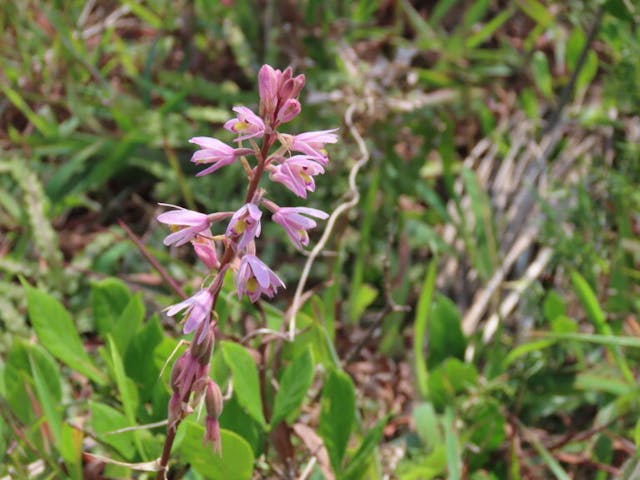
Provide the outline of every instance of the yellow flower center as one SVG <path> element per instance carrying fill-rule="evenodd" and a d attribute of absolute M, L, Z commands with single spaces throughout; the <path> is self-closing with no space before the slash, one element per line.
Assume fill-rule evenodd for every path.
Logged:
<path fill-rule="evenodd" d="M 311 176 L 303 172 L 300 172 L 300 176 L 306 184 L 307 183 L 311 183 L 312 181 L 312 180 Z"/>
<path fill-rule="evenodd" d="M 234 233 L 238 235 L 242 234 L 246 229 L 247 226 L 245 221 L 244 220 L 241 220 L 237 221 L 233 228 Z"/>
<path fill-rule="evenodd" d="M 246 283 L 247 290 L 252 293 L 256 291 L 258 288 L 258 284 L 255 278 L 251 277 L 253 278 L 248 279 Z"/>
<path fill-rule="evenodd" d="M 235 123 L 233 127 L 233 130 L 237 132 L 245 131 L 248 127 L 249 126 L 247 122 L 241 121 L 239 121 Z"/>

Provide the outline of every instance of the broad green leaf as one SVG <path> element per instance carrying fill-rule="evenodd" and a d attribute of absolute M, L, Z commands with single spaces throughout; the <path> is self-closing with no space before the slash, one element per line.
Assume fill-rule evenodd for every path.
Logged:
<path fill-rule="evenodd" d="M 318 427 L 318 432 L 323 439 L 331 460 L 332 466 L 339 473 L 355 419 L 356 408 L 355 395 L 355 389 L 351 379 L 346 373 L 333 368 L 328 375 L 322 392 L 321 409 Z"/>
<path fill-rule="evenodd" d="M 114 341 L 121 355 L 125 357 L 130 342 L 132 338 L 137 332 L 144 318 L 145 310 L 143 302 L 140 294 L 136 294 L 131 298 L 115 323 L 114 327 L 111 332 Z"/>
<path fill-rule="evenodd" d="M 163 331 L 161 326 L 157 317 L 153 316 L 135 335 L 131 341 L 124 357 L 124 364 L 127 375 L 138 384 L 141 395 L 141 400 L 148 400 L 153 385 L 157 383 L 160 369 L 157 367 L 152 355 L 149 354 L 163 341 Z"/>
<path fill-rule="evenodd" d="M 388 421 L 388 416 L 377 422 L 375 426 L 367 433 L 350 462 L 345 469 L 344 474 L 339 477 L 343 480 L 357 480 L 362 478 L 372 460 L 377 447 L 382 437 L 384 428 Z"/>
<path fill-rule="evenodd" d="M 427 336 L 429 345 L 428 349 L 429 353 L 427 363 L 430 370 L 434 368 L 447 358 L 452 357 L 463 359 L 466 346 L 466 341 L 461 328 L 461 320 L 460 315 L 456 306 L 451 300 L 439 294 L 433 303 L 427 330 Z"/>
<path fill-rule="evenodd" d="M 313 381 L 313 375 L 314 371 L 312 358 L 308 348 L 302 354 L 298 355 L 284 371 L 280 383 L 280 387 L 276 395 L 271 422 L 271 427 L 275 426 L 281 421 L 297 411 L 302 403 Z"/>
<path fill-rule="evenodd" d="M 82 462 L 83 440 L 83 432 L 66 423 L 62 423 L 62 443 L 59 447 L 67 469 L 67 472 L 73 480 L 79 480 L 83 479 Z"/>
<path fill-rule="evenodd" d="M 135 456 L 134 431 L 127 431 L 119 433 L 111 433 L 117 430 L 131 426 L 130 422 L 124 414 L 113 408 L 104 404 L 91 401 L 89 405 L 91 413 L 91 426 L 97 438 L 102 442 L 112 447 L 125 459 L 131 461 Z"/>
<path fill-rule="evenodd" d="M 230 399 L 224 402 L 224 406 L 222 414 L 219 419 L 221 427 L 234 432 L 243 438 L 251 447 L 255 457 L 259 457 L 264 452 L 265 444 L 265 436 L 264 427 L 251 417 L 247 415 L 246 410 L 238 403 L 237 395 L 233 395 Z"/>
<path fill-rule="evenodd" d="M 433 405 L 429 402 L 423 402 L 413 409 L 412 416 L 416 429 L 416 433 L 429 451 L 442 443 L 442 437 L 437 416 Z"/>
<path fill-rule="evenodd" d="M 106 384 L 107 379 L 103 372 L 97 369 L 85 351 L 81 340 L 68 313 L 58 301 L 44 292 L 32 287 L 25 282 L 24 286 L 27 296 L 29 316 L 34 329 L 40 341 L 55 357 L 100 385 Z"/>
<path fill-rule="evenodd" d="M 437 260 L 433 259 L 428 267 L 415 313 L 413 346 L 414 362 L 419 394 L 425 398 L 428 394 L 428 381 L 429 375 L 427 369 L 427 365 L 424 346 L 431 307 L 431 303 L 435 284 Z"/>
<path fill-rule="evenodd" d="M 233 375 L 233 388 L 240 404 L 254 420 L 266 429 L 266 422 L 263 415 L 258 372 L 254 359 L 245 348 L 238 344 L 226 341 L 221 344 L 223 356 Z"/>
<path fill-rule="evenodd" d="M 123 363 L 117 348 L 113 339 L 109 336 L 107 339 L 107 349 L 113 370 L 114 379 L 119 391 L 125 414 L 132 426 L 135 422 L 136 414 L 138 403 L 137 391 L 133 386 L 133 382 L 126 376 Z"/>
<path fill-rule="evenodd" d="M 205 430 L 203 426 L 192 421 L 185 421 L 181 427 L 187 430 L 177 449 L 178 456 L 181 460 L 191 465 L 204 478 L 212 480 L 248 480 L 252 478 L 254 458 L 252 449 L 244 439 L 235 433 L 221 428 L 221 437 L 222 455 L 215 454 L 210 445 L 203 443 Z"/>
<path fill-rule="evenodd" d="M 548 27 L 554 21 L 554 17 L 544 4 L 543 4 L 537 0 L 516 0 L 517 6 L 526 14 L 543 27 Z"/>
<path fill-rule="evenodd" d="M 566 313 L 566 308 L 565 303 L 561 296 L 555 291 L 550 291 L 547 295 L 544 300 L 543 307 L 544 316 L 548 322 L 552 322 L 555 318 Z"/>
<path fill-rule="evenodd" d="M 361 283 L 351 299 L 350 317 L 353 322 L 356 322 L 364 312 L 369 305 L 378 297 L 378 290 L 369 284 Z"/>
<path fill-rule="evenodd" d="M 91 298 L 95 325 L 99 333 L 104 337 L 111 332 L 120 316 L 129 303 L 132 296 L 125 283 L 115 278 L 106 278 L 106 279 L 93 283 L 91 291 Z"/>
<path fill-rule="evenodd" d="M 107 349 L 115 382 L 118 388 L 124 411 L 130 426 L 136 426 L 136 411 L 138 407 L 139 401 L 138 393 L 134 382 L 126 376 L 122 359 L 114 342 L 111 336 L 107 336 Z M 143 458 L 146 458 L 146 453 L 141 440 L 140 431 L 134 431 L 134 440 L 137 450 Z"/>
<path fill-rule="evenodd" d="M 56 448 L 60 449 L 62 445 L 62 413 L 58 410 L 59 404 L 59 399 L 56 399 L 48 387 L 43 374 L 40 369 L 37 362 L 30 357 L 29 360 L 34 381 L 36 393 L 45 418 L 50 428 L 55 442 Z"/>
<path fill-rule="evenodd" d="M 465 363 L 456 358 L 448 358 L 430 373 L 429 382 L 429 392 L 431 400 L 437 408 L 443 408 L 454 400 L 457 394 L 473 386 L 477 383 L 478 375 L 474 365 Z"/>

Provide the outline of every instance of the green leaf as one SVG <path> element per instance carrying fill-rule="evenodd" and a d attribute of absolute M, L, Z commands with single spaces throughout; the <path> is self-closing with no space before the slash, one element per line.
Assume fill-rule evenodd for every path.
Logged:
<path fill-rule="evenodd" d="M 126 416 L 132 426 L 135 422 L 136 414 L 135 414 L 138 404 L 138 399 L 136 393 L 136 389 L 132 387 L 132 381 L 126 376 L 123 363 L 113 339 L 109 336 L 107 339 L 107 348 L 113 371 L 114 378 L 119 391 Z"/>
<path fill-rule="evenodd" d="M 551 322 L 557 317 L 561 315 L 565 315 L 566 309 L 565 303 L 562 297 L 555 291 L 550 291 L 544 299 L 543 308 L 544 315 L 547 321 Z"/>
<path fill-rule="evenodd" d="M 363 477 L 370 463 L 378 445 L 382 437 L 384 428 L 388 421 L 388 416 L 377 422 L 375 426 L 367 433 L 359 447 L 340 478 L 343 480 L 357 480 Z"/>
<path fill-rule="evenodd" d="M 106 279 L 93 283 L 91 291 L 91 298 L 95 324 L 97 331 L 104 337 L 111 332 L 120 316 L 128 305 L 131 299 L 131 294 L 126 285 L 120 280 L 113 278 L 106 278 Z"/>
<path fill-rule="evenodd" d="M 186 428 L 186 432 L 177 449 L 177 453 L 182 460 L 192 466 L 204 478 L 214 480 L 250 480 L 253 472 L 254 457 L 252 449 L 244 439 L 235 433 L 221 428 L 221 434 L 222 456 L 214 453 L 211 446 L 203 443 L 204 433 L 204 427 L 191 421 L 184 421 L 182 428 Z"/>
<path fill-rule="evenodd" d="M 598 71 L 599 62 L 597 54 L 593 51 L 589 51 L 587 55 L 586 60 L 577 78 L 575 87 L 577 92 L 581 92 L 588 88 L 591 83 L 595 77 Z"/>
<path fill-rule="evenodd" d="M 434 368 L 447 358 L 452 357 L 463 359 L 466 346 L 466 341 L 461 328 L 461 317 L 455 304 L 450 299 L 438 294 L 432 308 L 430 319 L 427 329 L 429 346 L 428 366 L 430 370 Z"/>
<path fill-rule="evenodd" d="M 364 312 L 369 305 L 378 297 L 378 290 L 369 284 L 361 283 L 353 295 L 351 300 L 350 317 L 353 322 L 356 322 Z"/>
<path fill-rule="evenodd" d="M 517 347 L 510 351 L 508 355 L 504 358 L 503 363 L 503 369 L 507 369 L 514 361 L 523 356 L 529 353 L 533 352 L 537 352 L 544 349 L 549 347 L 556 343 L 556 340 L 552 339 L 543 339 L 519 345 Z"/>
<path fill-rule="evenodd" d="M 271 423 L 272 428 L 288 416 L 298 410 L 313 381 L 313 375 L 314 371 L 312 358 L 308 348 L 302 354 L 298 355 L 284 371 L 280 383 L 280 387 L 276 395 Z"/>
<path fill-rule="evenodd" d="M 230 430 L 241 436 L 245 441 L 249 443 L 255 456 L 258 457 L 263 454 L 265 443 L 265 436 L 264 427 L 248 415 L 245 410 L 239 403 L 236 395 L 232 395 L 232 397 L 224 403 L 224 408 L 219 420 L 221 427 L 225 429 Z"/>
<path fill-rule="evenodd" d="M 534 79 L 539 90 L 548 98 L 552 98 L 553 94 L 552 79 L 546 55 L 541 51 L 536 51 L 533 56 L 531 65 Z"/>
<path fill-rule="evenodd" d="M 541 26 L 546 28 L 553 23 L 554 19 L 553 15 L 548 11 L 546 6 L 541 3 L 537 0 L 516 0 L 516 4 L 521 10 L 535 21 Z"/>
<path fill-rule="evenodd" d="M 132 339 L 124 357 L 125 370 L 128 376 L 138 384 L 142 400 L 148 400 L 152 392 L 152 386 L 158 382 L 159 369 L 150 357 L 150 352 L 154 352 L 156 346 L 162 342 L 163 338 L 163 331 L 157 316 L 153 316 L 144 326 Z"/>
<path fill-rule="evenodd" d="M 423 402 L 414 408 L 412 415 L 413 421 L 415 425 L 417 434 L 428 450 L 431 450 L 442 443 L 442 436 L 440 431 L 438 419 L 432 403 L 428 402 Z"/>
<path fill-rule="evenodd" d="M 67 472 L 72 480 L 79 480 L 83 479 L 82 462 L 83 438 L 83 432 L 66 423 L 63 423 L 62 428 L 62 445 L 60 445 L 61 454 L 67 468 Z"/>
<path fill-rule="evenodd" d="M 135 294 L 130 300 L 116 321 L 111 334 L 119 351 L 123 357 L 126 353 L 132 338 L 137 332 L 143 320 L 145 313 L 145 308 L 140 294 Z"/>
<path fill-rule="evenodd" d="M 55 357 L 102 386 L 107 383 L 107 378 L 101 371 L 97 369 L 85 351 L 82 342 L 68 313 L 56 299 L 24 282 L 28 305 L 29 316 L 34 329 L 39 340 Z"/>
<path fill-rule="evenodd" d="M 437 408 L 443 408 L 454 400 L 456 395 L 477 383 L 478 375 L 474 365 L 465 363 L 455 358 L 448 358 L 440 365 L 430 373 L 429 382 L 429 391 L 431 400 Z"/>
<path fill-rule="evenodd" d="M 253 358 L 244 347 L 236 343 L 224 341 L 221 345 L 223 356 L 233 375 L 233 388 L 240 404 L 254 420 L 255 420 L 264 428 L 266 428 L 266 422 L 263 414 L 258 373 L 256 365 Z"/>
<path fill-rule="evenodd" d="M 454 426 L 454 412 L 451 407 L 447 407 L 445 414 L 444 428 L 445 432 L 445 442 L 447 455 L 448 475 L 448 480 L 457 480 L 461 479 L 461 468 L 462 464 L 461 459 L 460 440 Z"/>
<path fill-rule="evenodd" d="M 32 372 L 37 395 L 45 417 L 49 425 L 55 442 L 56 448 L 60 449 L 62 445 L 62 414 L 58 409 L 59 399 L 56 399 L 46 384 L 43 374 L 36 362 L 30 356 L 29 360 Z"/>
<path fill-rule="evenodd" d="M 91 413 L 91 422 L 92 428 L 97 438 L 103 443 L 112 447 L 126 460 L 131 461 L 135 456 L 134 431 L 127 431 L 119 433 L 110 433 L 117 430 L 131 426 L 130 422 L 124 414 L 117 410 L 105 404 L 90 401 L 89 405 Z"/>
<path fill-rule="evenodd" d="M 435 259 L 429 264 L 416 309 L 414 324 L 414 329 L 413 348 L 415 367 L 419 393 L 423 397 L 428 396 L 428 381 L 429 375 L 427 369 L 427 364 L 425 356 L 424 345 L 431 306 L 432 297 L 435 286 L 437 260 Z"/>
<path fill-rule="evenodd" d="M 572 271 L 570 275 L 572 285 L 589 319 L 594 326 L 597 333 L 608 336 L 614 336 L 611 328 L 606 321 L 606 317 L 598 302 L 595 294 L 585 279 L 576 271 Z M 625 379 L 631 383 L 635 383 L 633 374 L 623 354 L 617 346 L 611 346 L 610 351 L 614 358 Z"/>
<path fill-rule="evenodd" d="M 341 464 L 344 457 L 354 421 L 356 412 L 355 391 L 351 378 L 345 373 L 333 368 L 328 375 L 322 392 L 321 409 L 318 427 L 318 432 L 323 439 L 331 460 L 331 464 L 336 472 L 341 471 Z"/>

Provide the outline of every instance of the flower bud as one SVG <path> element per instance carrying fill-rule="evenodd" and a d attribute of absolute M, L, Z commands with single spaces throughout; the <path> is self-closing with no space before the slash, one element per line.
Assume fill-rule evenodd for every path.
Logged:
<path fill-rule="evenodd" d="M 265 117 L 269 117 L 273 114 L 277 104 L 277 99 L 279 83 L 279 74 L 270 66 L 265 64 L 261 68 L 258 74 L 258 78 L 260 102 L 260 114 Z"/>
<path fill-rule="evenodd" d="M 221 414 L 223 410 L 223 398 L 222 393 L 218 385 L 213 380 L 209 379 L 206 389 L 205 396 L 205 405 L 207 410 L 208 416 L 218 418 Z"/>
<path fill-rule="evenodd" d="M 284 105 L 279 109 L 277 117 L 277 123 L 284 123 L 288 122 L 294 118 L 299 114 L 301 110 L 301 106 L 298 100 L 291 98 L 286 101 Z"/>
<path fill-rule="evenodd" d="M 177 392 L 174 392 L 170 398 L 168 406 L 168 422 L 170 427 L 174 426 L 182 417 L 183 411 L 182 404 L 182 400 Z"/>
<path fill-rule="evenodd" d="M 171 376 L 171 386 L 174 391 L 180 390 L 180 386 L 182 382 L 183 373 L 187 362 L 186 353 L 181 355 L 175 363 L 172 369 Z"/>
<path fill-rule="evenodd" d="M 215 338 L 213 331 L 212 324 L 206 324 L 202 323 L 199 327 L 194 336 L 194 340 L 191 344 L 190 351 L 194 359 L 198 361 L 199 364 L 204 365 L 208 365 L 210 361 L 212 351 Z"/>
<path fill-rule="evenodd" d="M 205 422 L 205 432 L 204 441 L 211 443 L 213 451 L 219 455 L 221 455 L 222 451 L 220 431 L 220 428 L 218 420 L 216 417 L 207 416 Z"/>

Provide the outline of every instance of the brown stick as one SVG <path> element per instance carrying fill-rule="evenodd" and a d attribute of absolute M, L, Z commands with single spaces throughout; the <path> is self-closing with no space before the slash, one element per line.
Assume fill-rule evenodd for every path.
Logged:
<path fill-rule="evenodd" d="M 142 254 L 147 260 L 156 270 L 167 284 L 183 299 L 187 297 L 186 293 L 181 288 L 157 260 L 148 250 L 142 241 L 135 235 L 124 221 L 118 218 L 118 222 L 120 226 L 125 232 L 129 238 L 137 247 Z"/>

